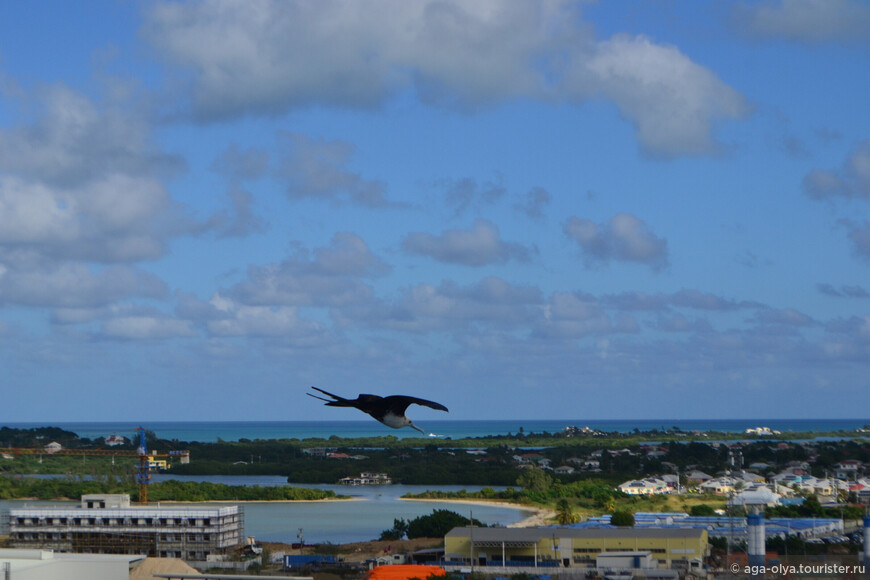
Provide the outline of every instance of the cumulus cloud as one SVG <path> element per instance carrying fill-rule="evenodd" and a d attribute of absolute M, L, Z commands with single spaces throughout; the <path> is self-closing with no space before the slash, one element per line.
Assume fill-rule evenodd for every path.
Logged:
<path fill-rule="evenodd" d="M 193 336 L 196 334 L 189 322 L 163 316 L 143 316 L 126 316 L 109 319 L 103 322 L 101 329 L 103 335 L 108 337 L 133 340 L 164 339 Z"/>
<path fill-rule="evenodd" d="M 66 308 L 90 308 L 106 305 L 125 298 L 136 297 L 155 299 L 164 299 L 168 292 L 165 283 L 157 277 L 140 269 L 124 266 L 113 266 L 95 270 L 84 265 L 75 263 L 52 264 L 35 267 L 20 267 L 0 265 L 0 304 Z"/>
<path fill-rule="evenodd" d="M 606 224 L 597 224 L 589 220 L 573 217 L 569 218 L 563 229 L 564 234 L 579 244 L 588 261 L 606 263 L 613 261 L 635 262 L 647 265 L 657 271 L 668 265 L 667 241 L 653 234 L 643 221 L 630 214 L 621 213 L 616 215 Z"/>
<path fill-rule="evenodd" d="M 673 294 L 669 297 L 669 301 L 675 306 L 712 311 L 730 311 L 747 308 L 758 308 L 764 306 L 755 302 L 741 301 L 737 301 L 697 290 L 682 290 Z"/>
<path fill-rule="evenodd" d="M 618 313 L 614 318 L 607 314 L 598 300 L 591 296 L 576 292 L 555 292 L 541 309 L 541 318 L 535 322 L 533 333 L 536 337 L 563 339 L 604 334 L 637 332 L 640 328 L 632 316 Z"/>
<path fill-rule="evenodd" d="M 523 262 L 530 260 L 534 251 L 519 244 L 501 241 L 498 226 L 486 220 L 477 220 L 470 230 L 451 229 L 438 236 L 417 232 L 407 235 L 402 242 L 403 248 L 410 253 L 428 256 L 440 262 L 452 263 L 476 267 L 515 260 Z"/>
<path fill-rule="evenodd" d="M 542 187 L 534 187 L 521 197 L 514 207 L 520 212 L 530 218 L 535 219 L 539 219 L 544 217 L 544 208 L 551 203 L 552 197 L 548 191 Z"/>
<path fill-rule="evenodd" d="M 416 331 L 447 330 L 458 331 L 477 325 L 493 325 L 500 328 L 511 328 L 534 319 L 533 307 L 542 303 L 541 291 L 535 287 L 516 285 L 497 277 L 488 277 L 474 284 L 462 285 L 452 281 L 444 281 L 440 285 L 422 284 L 415 285 L 405 290 L 395 306 L 384 308 L 377 313 L 378 318 L 371 317 L 370 323 L 406 331 Z"/>
<path fill-rule="evenodd" d="M 153 260 L 165 255 L 168 240 L 177 236 L 203 232 L 208 226 L 192 219 L 185 207 L 173 201 L 163 181 L 185 167 L 181 158 L 163 153 L 154 142 L 148 122 L 135 111 L 110 101 L 97 105 L 95 101 L 60 84 L 22 96 L 33 99 L 34 116 L 16 126 L 0 128 L 0 260 L 26 254 L 35 261 L 67 260 L 104 263 Z"/>
<path fill-rule="evenodd" d="M 457 180 L 440 180 L 436 185 L 445 188 L 445 202 L 454 209 L 457 216 L 461 214 L 474 205 L 480 206 L 494 204 L 506 194 L 506 189 L 500 180 L 494 182 L 488 181 L 481 183 L 471 177 Z"/>
<path fill-rule="evenodd" d="M 329 246 L 315 249 L 312 255 L 306 248 L 299 248 L 297 252 L 279 264 L 271 264 L 263 266 L 251 266 L 248 271 L 247 280 L 232 287 L 226 295 L 241 304 L 256 306 L 272 305 L 293 306 L 338 306 L 369 301 L 373 295 L 372 288 L 359 279 L 385 275 L 391 268 L 373 253 L 363 239 L 346 231 L 334 235 Z"/>
<path fill-rule="evenodd" d="M 181 158 L 164 153 L 152 142 L 149 124 L 136 111 L 109 104 L 98 106 L 88 97 L 59 83 L 37 91 L 31 107 L 36 110 L 36 117 L 31 123 L 0 130 L 0 171 L 53 186 L 73 187 L 100 180 L 112 175 L 141 176 L 171 175 L 185 168 L 185 163 Z"/>
<path fill-rule="evenodd" d="M 712 328 L 708 320 L 704 319 L 691 319 L 679 313 L 670 315 L 657 317 L 653 328 L 665 332 L 709 332 Z"/>
<path fill-rule="evenodd" d="M 866 261 L 870 261 L 870 222 L 865 221 L 859 224 L 853 224 L 847 221 L 843 223 L 850 223 L 848 237 L 852 244 L 853 252 L 860 258 Z"/>
<path fill-rule="evenodd" d="M 743 98 L 736 91 L 674 47 L 658 45 L 646 37 L 616 36 L 603 42 L 595 38 L 592 27 L 581 19 L 578 4 L 562 0 L 501 2 L 489 0 L 473 2 L 384 0 L 359 4 L 326 0 L 314 3 L 298 1 L 264 1 L 252 6 L 230 2 L 156 3 L 148 5 L 144 33 L 162 57 L 191 82 L 193 114 L 203 122 L 249 115 L 272 115 L 310 106 L 369 108 L 380 106 L 396 94 L 410 89 L 431 105 L 473 110 L 516 98 L 576 102 L 599 96 L 613 101 L 636 129 L 644 151 L 658 156 L 707 153 L 716 149 L 711 132 L 717 120 L 741 118 L 748 112 Z"/>
<path fill-rule="evenodd" d="M 781 309 L 768 308 L 760 310 L 756 313 L 756 319 L 763 324 L 768 324 L 788 326 L 806 326 L 814 323 L 812 318 L 794 309 L 789 308 Z"/>
<path fill-rule="evenodd" d="M 311 198 L 327 199 L 333 201 L 347 201 L 368 206 L 386 206 L 388 202 L 385 197 L 386 185 L 380 181 L 364 179 L 360 174 L 350 170 L 348 166 L 356 148 L 350 143 L 337 140 L 316 139 L 302 134 L 282 132 L 278 136 L 283 153 L 277 171 L 278 177 L 287 184 L 287 195 L 292 199 Z"/>
<path fill-rule="evenodd" d="M 870 38 L 870 6 L 858 0 L 767 0 L 754 4 L 740 4 L 734 7 L 734 21 L 739 30 L 751 36 L 763 39 L 781 39 L 805 43 L 836 42 L 845 42 Z"/>
<path fill-rule="evenodd" d="M 253 212 L 254 199 L 253 195 L 247 191 L 233 185 L 228 190 L 226 194 L 228 201 L 226 209 L 220 211 L 208 221 L 207 227 L 215 232 L 218 237 L 226 238 L 233 237 L 243 237 L 253 233 L 265 231 L 266 227 L 264 221 Z"/>
<path fill-rule="evenodd" d="M 713 153 L 718 147 L 712 136 L 713 125 L 719 120 L 745 117 L 750 110 L 742 95 L 724 83 L 711 71 L 693 62 L 675 47 L 654 44 L 649 38 L 619 35 L 597 45 L 594 51 L 572 67 L 568 76 L 572 98 L 601 96 L 614 102 L 622 114 L 635 126 L 641 146 L 648 154 L 665 157 Z"/>
<path fill-rule="evenodd" d="M 803 179 L 803 187 L 806 194 L 817 200 L 831 199 L 836 197 L 870 199 L 870 142 L 865 141 L 857 145 L 846 160 L 841 168 L 830 170 L 813 170 Z"/>
<path fill-rule="evenodd" d="M 817 285 L 819 292 L 828 296 L 838 297 L 859 298 L 870 298 L 870 293 L 863 287 L 855 285 L 845 285 L 837 288 L 830 284 L 825 283 L 821 283 Z"/>
<path fill-rule="evenodd" d="M 212 162 L 211 170 L 233 180 L 251 180 L 260 178 L 266 174 L 269 164 L 269 154 L 263 149 L 254 147 L 242 150 L 237 144 L 232 144 L 226 149 Z"/>
<path fill-rule="evenodd" d="M 221 336 L 298 337 L 324 334 L 324 328 L 316 322 L 304 320 L 299 317 L 297 308 L 288 306 L 249 306 L 241 304 L 221 295 L 216 295 L 210 300 L 211 305 L 224 315 L 219 319 L 207 323 L 208 330 L 212 335 Z"/>

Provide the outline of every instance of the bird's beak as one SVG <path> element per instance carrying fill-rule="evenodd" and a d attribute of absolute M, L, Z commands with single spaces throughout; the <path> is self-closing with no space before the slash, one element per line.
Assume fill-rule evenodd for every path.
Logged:
<path fill-rule="evenodd" d="M 426 433 L 424 430 L 412 423 L 409 423 L 409 426 L 416 430 L 425 435 Z"/>

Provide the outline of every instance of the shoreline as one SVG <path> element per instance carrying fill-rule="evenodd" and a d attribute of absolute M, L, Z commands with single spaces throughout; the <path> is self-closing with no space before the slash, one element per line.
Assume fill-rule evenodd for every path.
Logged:
<path fill-rule="evenodd" d="M 197 504 L 220 503 L 225 504 L 272 503 L 321 503 L 339 501 L 369 501 L 365 498 L 351 497 L 337 497 L 333 498 L 316 499 L 298 500 L 240 500 L 228 499 L 206 500 L 187 501 L 183 500 L 161 500 L 149 502 L 147 506 L 141 506 L 136 502 L 131 502 L 131 507 L 159 507 L 160 504 Z M 7 498 L 0 501 L 22 501 L 59 502 L 73 502 L 80 503 L 81 499 L 74 499 L 62 497 L 48 499 L 44 499 L 33 497 L 22 497 L 20 498 Z"/>
<path fill-rule="evenodd" d="M 528 511 L 533 513 L 520 520 L 506 526 L 510 528 L 517 527 L 535 527 L 549 524 L 548 520 L 556 516 L 556 511 L 551 509 L 496 500 L 474 499 L 436 498 L 412 498 L 400 497 L 399 500 L 404 501 L 433 502 L 453 503 L 462 504 L 488 506 L 495 506 Z"/>

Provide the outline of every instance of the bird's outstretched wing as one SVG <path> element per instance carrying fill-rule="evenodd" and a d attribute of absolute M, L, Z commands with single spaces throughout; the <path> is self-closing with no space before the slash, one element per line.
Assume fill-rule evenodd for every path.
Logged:
<path fill-rule="evenodd" d="M 447 407 L 439 403 L 419 398 L 399 395 L 388 396 L 383 399 L 385 405 L 396 415 L 403 415 L 410 404 L 415 404 L 432 408 L 437 410 L 448 411 Z"/>

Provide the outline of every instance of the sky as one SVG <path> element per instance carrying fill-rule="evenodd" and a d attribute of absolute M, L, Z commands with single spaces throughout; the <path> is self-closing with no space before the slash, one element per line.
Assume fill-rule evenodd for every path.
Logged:
<path fill-rule="evenodd" d="M 313 385 L 343 396 L 405 394 L 441 402 L 451 412 L 412 407 L 412 419 L 862 418 L 870 400 L 870 3 L 856 0 L 648 1 L 411 0 L 206 2 L 44 1 L 0 3 L 0 421 L 360 420 L 358 410 L 329 408 L 305 395 Z"/>

